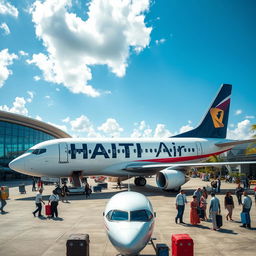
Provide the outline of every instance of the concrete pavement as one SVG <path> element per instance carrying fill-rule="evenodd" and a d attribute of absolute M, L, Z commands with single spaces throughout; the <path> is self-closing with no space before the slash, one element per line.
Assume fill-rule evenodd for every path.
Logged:
<path fill-rule="evenodd" d="M 119 254 L 108 240 L 104 227 L 102 214 L 109 198 L 120 190 L 115 189 L 116 184 L 109 183 L 109 188 L 100 193 L 96 193 L 92 194 L 91 198 L 86 200 L 84 196 L 69 196 L 70 203 L 59 203 L 59 220 L 33 217 L 32 212 L 35 208 L 34 199 L 36 193 L 31 191 L 31 185 L 26 186 L 27 194 L 19 194 L 18 187 L 10 187 L 10 198 L 5 210 L 9 212 L 4 215 L 0 215 L 0 256 L 47 256 L 66 255 L 66 241 L 69 235 L 73 233 L 88 233 L 90 236 L 90 256 L 113 256 Z M 234 255 L 240 255 L 253 256 L 256 252 L 256 210 L 253 197 L 253 206 L 251 211 L 252 229 L 250 230 L 239 227 L 240 215 L 241 208 L 237 203 L 236 197 L 234 196 L 235 206 L 233 222 L 225 220 L 226 211 L 224 208 L 224 192 L 235 189 L 235 184 L 222 183 L 222 192 L 218 197 L 221 201 L 223 220 L 223 228 L 219 231 L 211 231 L 212 224 L 209 222 L 201 222 L 201 226 L 196 226 L 175 224 L 174 219 L 176 215 L 175 202 L 175 198 L 176 194 L 164 192 L 155 187 L 155 178 L 148 178 L 148 185 L 145 187 L 136 187 L 131 184 L 131 190 L 140 192 L 147 196 L 151 201 L 157 216 L 155 226 L 153 237 L 157 238 L 156 243 L 164 243 L 171 244 L 171 234 L 186 233 L 193 238 L 195 255 L 221 256 Z M 204 182 L 197 178 L 191 180 L 182 187 L 186 190 L 188 200 L 191 201 L 193 191 L 198 187 L 206 186 L 210 182 Z M 152 246 L 148 245 L 140 254 L 146 256 L 155 255 Z M 48 200 L 50 194 L 54 186 L 45 186 L 44 194 L 44 199 Z M 186 207 L 184 215 L 184 221 L 189 224 L 189 203 Z M 122 191 L 126 190 L 127 185 L 124 181 Z M 88 180 L 93 185 L 93 180 Z"/>

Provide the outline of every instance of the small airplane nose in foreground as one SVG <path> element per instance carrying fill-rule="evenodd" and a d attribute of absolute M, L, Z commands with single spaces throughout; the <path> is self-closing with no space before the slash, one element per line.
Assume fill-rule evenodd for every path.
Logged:
<path fill-rule="evenodd" d="M 9 163 L 9 167 L 13 170 L 20 172 L 24 171 L 25 167 L 25 163 L 23 159 L 21 158 L 17 158 L 13 160 Z"/>

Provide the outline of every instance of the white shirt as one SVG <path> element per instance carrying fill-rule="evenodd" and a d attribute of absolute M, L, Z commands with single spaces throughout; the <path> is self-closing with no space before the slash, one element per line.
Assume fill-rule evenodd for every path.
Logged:
<path fill-rule="evenodd" d="M 54 201 L 58 202 L 59 200 L 59 196 L 57 195 L 52 194 L 49 199 L 49 201 L 52 201 L 50 202 Z"/>
<path fill-rule="evenodd" d="M 244 208 L 249 209 L 250 209 L 252 205 L 252 201 L 250 197 L 248 196 L 244 196 L 242 203 L 244 207 Z"/>
<path fill-rule="evenodd" d="M 42 198 L 42 194 L 38 192 L 35 199 L 35 203 L 41 203 Z"/>
<path fill-rule="evenodd" d="M 176 197 L 176 204 L 179 205 L 185 205 L 186 202 L 187 204 L 186 195 L 184 194 L 179 193 Z"/>

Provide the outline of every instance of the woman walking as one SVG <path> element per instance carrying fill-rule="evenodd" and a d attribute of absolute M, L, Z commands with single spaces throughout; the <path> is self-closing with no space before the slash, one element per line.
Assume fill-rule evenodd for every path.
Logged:
<path fill-rule="evenodd" d="M 205 221 L 207 221 L 206 211 L 207 205 L 207 200 L 206 200 L 207 198 L 205 193 L 204 193 L 201 198 L 200 201 L 200 208 L 203 212 L 204 214 L 202 219 Z"/>
<path fill-rule="evenodd" d="M 190 222 L 192 225 L 196 225 L 200 223 L 200 219 L 198 213 L 199 204 L 198 203 L 197 198 L 194 194 L 193 199 L 193 200 L 190 204 L 191 209 L 190 210 Z"/>
<path fill-rule="evenodd" d="M 232 222 L 233 221 L 232 216 L 233 211 L 234 207 L 234 203 L 233 198 L 231 194 L 231 192 L 227 192 L 225 197 L 224 202 L 225 210 L 226 208 L 228 210 L 228 214 L 226 216 L 227 221 L 229 218 Z"/>

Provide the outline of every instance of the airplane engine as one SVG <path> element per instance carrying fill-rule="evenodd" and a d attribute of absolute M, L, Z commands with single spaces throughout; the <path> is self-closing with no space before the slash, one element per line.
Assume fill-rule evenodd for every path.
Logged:
<path fill-rule="evenodd" d="M 156 182 L 158 187 L 164 190 L 173 190 L 178 191 L 183 184 L 187 181 L 184 173 L 182 170 L 166 169 L 163 170 L 157 173 L 156 178 Z"/>

